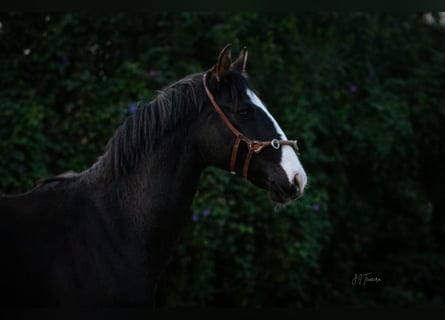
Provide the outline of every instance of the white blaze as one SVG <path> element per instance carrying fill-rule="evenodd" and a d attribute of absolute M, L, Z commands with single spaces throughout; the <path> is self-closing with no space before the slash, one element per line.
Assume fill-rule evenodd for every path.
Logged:
<path fill-rule="evenodd" d="M 280 147 L 282 152 L 280 165 L 286 174 L 288 178 L 290 183 L 293 183 L 294 179 L 297 178 L 302 193 L 307 182 L 307 176 L 303 168 L 295 151 L 291 146 L 284 145 Z M 266 107 L 258 97 L 251 89 L 247 89 L 247 94 L 253 104 L 262 109 L 265 113 L 270 119 L 274 125 L 280 139 L 287 140 L 287 138 L 285 134 L 277 122 L 274 118 L 269 112 Z"/>

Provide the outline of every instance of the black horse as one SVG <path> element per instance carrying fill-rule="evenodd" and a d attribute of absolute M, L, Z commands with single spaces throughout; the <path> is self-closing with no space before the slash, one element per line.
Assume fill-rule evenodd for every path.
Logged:
<path fill-rule="evenodd" d="M 229 44 L 221 52 L 215 65 L 206 72 L 190 75 L 162 90 L 155 100 L 141 107 L 120 126 L 107 145 L 105 152 L 91 167 L 80 173 L 70 173 L 41 181 L 33 190 L 23 194 L 0 197 L 0 252 L 1 256 L 0 289 L 2 293 L 1 305 L 55 306 L 66 305 L 101 305 L 106 306 L 153 305 L 156 284 L 174 246 L 179 234 L 189 217 L 189 211 L 201 172 L 208 166 L 215 166 L 243 176 L 254 184 L 269 191 L 272 201 L 286 203 L 300 196 L 306 184 L 306 175 L 297 157 L 296 141 L 288 141 L 283 132 L 252 89 L 245 72 L 247 49 L 243 49 L 239 57 L 232 63 Z"/>

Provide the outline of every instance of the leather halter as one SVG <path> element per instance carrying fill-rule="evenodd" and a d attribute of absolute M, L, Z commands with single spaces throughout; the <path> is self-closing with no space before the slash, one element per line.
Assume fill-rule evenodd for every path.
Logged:
<path fill-rule="evenodd" d="M 283 145 L 287 145 L 292 147 L 298 152 L 297 140 L 283 140 L 273 139 L 270 141 L 262 141 L 252 140 L 248 138 L 244 135 L 238 130 L 237 130 L 224 113 L 221 108 L 216 102 L 212 94 L 208 88 L 206 81 L 206 77 L 207 73 L 203 73 L 203 82 L 206 93 L 214 108 L 220 117 L 226 125 L 232 132 L 236 137 L 236 139 L 232 151 L 230 163 L 230 172 L 236 175 L 235 168 L 238 151 L 239 146 L 241 141 L 245 142 L 248 147 L 248 153 L 245 159 L 243 169 L 242 176 L 246 179 L 250 162 L 253 154 L 257 154 L 261 152 L 265 147 L 271 147 L 277 150 Z"/>

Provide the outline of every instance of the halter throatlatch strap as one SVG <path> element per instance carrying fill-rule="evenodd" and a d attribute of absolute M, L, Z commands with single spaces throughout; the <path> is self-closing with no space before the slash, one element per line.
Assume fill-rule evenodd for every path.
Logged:
<path fill-rule="evenodd" d="M 241 138 L 237 136 L 233 147 L 232 152 L 230 163 L 230 172 L 234 174 L 235 174 L 235 167 L 236 161 L 239 145 L 241 141 Z"/>
<path fill-rule="evenodd" d="M 249 139 L 233 126 L 233 125 L 216 102 L 212 94 L 208 88 L 206 81 L 206 77 L 207 73 L 203 73 L 203 84 L 207 95 L 213 106 L 215 110 L 226 125 L 232 132 L 236 137 L 236 139 L 232 151 L 230 162 L 230 173 L 236 174 L 235 168 L 236 162 L 239 146 L 241 141 L 243 141 L 247 144 L 248 148 L 248 152 L 243 167 L 242 176 L 247 179 L 247 175 L 251 159 L 253 154 L 261 152 L 265 147 L 271 147 L 278 150 L 282 145 L 287 145 L 292 147 L 298 152 L 297 140 L 282 140 L 274 139 L 270 141 L 258 141 Z"/>

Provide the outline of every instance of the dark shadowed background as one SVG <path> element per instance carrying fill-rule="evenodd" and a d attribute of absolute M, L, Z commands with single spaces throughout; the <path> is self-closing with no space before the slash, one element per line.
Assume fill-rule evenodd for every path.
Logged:
<path fill-rule="evenodd" d="M 99 15 L 48 13 L 0 13 L 0 194 L 21 193 L 33 187 L 37 179 L 70 170 L 82 171 L 92 164 L 103 151 L 107 141 L 127 116 L 136 110 L 138 102 L 154 98 L 157 90 L 188 74 L 205 70 L 212 66 L 220 49 L 227 43 L 232 43 L 234 57 L 245 44 L 249 50 L 248 70 L 251 80 L 262 98 L 290 138 L 300 140 L 301 160 L 309 176 L 309 185 L 303 198 L 284 208 L 276 208 L 265 192 L 226 172 L 210 168 L 203 173 L 190 220 L 159 286 L 157 306 L 290 307 L 387 305 L 441 305 L 445 303 L 445 224 L 443 195 L 445 144 L 445 16 L 433 13 L 397 14 L 332 13 L 304 14 L 230 14 L 176 13 Z M 366 274 L 381 281 L 364 283 L 357 278 Z"/>

